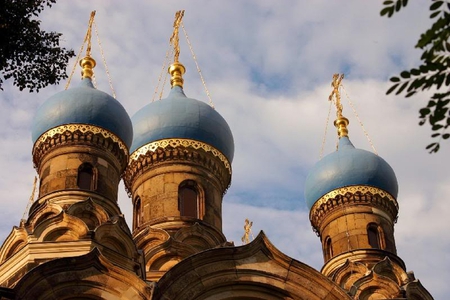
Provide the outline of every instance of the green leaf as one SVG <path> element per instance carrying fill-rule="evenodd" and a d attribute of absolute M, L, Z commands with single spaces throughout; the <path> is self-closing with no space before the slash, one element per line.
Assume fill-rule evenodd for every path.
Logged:
<path fill-rule="evenodd" d="M 441 133 L 435 133 L 430 136 L 433 138 L 434 138 L 441 135 Z"/>
<path fill-rule="evenodd" d="M 403 84 L 398 90 L 396 93 L 396 95 L 400 94 L 407 86 L 409 83 L 410 82 L 407 82 L 403 83 Z"/>
<path fill-rule="evenodd" d="M 422 64 L 419 68 L 421 73 L 428 73 L 430 70 L 429 65 L 425 64 L 423 66 Z M 421 58 L 422 60 L 424 59 L 422 58 Z"/>
<path fill-rule="evenodd" d="M 401 9 L 402 5 L 402 4 L 401 0 L 397 0 L 395 7 L 395 9 L 397 12 Z"/>
<path fill-rule="evenodd" d="M 437 10 L 441 5 L 442 7 L 443 1 L 435 1 L 432 5 L 431 3 L 430 10 L 430 11 Z"/>
<path fill-rule="evenodd" d="M 420 75 L 420 71 L 418 69 L 414 69 L 414 68 L 410 70 L 410 73 L 415 76 L 416 76 Z"/>
<path fill-rule="evenodd" d="M 388 95 L 394 91 L 397 87 L 399 84 L 397 84 L 399 83 L 395 84 L 389 88 L 387 92 L 385 93 Z"/>
<path fill-rule="evenodd" d="M 393 3 L 393 1 L 391 0 L 387 0 L 389 1 L 385 1 L 384 0 L 383 5 L 389 5 Z"/>
<path fill-rule="evenodd" d="M 419 112 L 421 116 L 421 118 L 423 118 L 431 112 L 432 111 L 428 108 L 423 108 L 419 110 Z"/>
<path fill-rule="evenodd" d="M 444 134 L 442 136 L 443 139 L 448 139 L 450 136 L 450 134 L 448 133 Z"/>
<path fill-rule="evenodd" d="M 401 72 L 400 76 L 403 78 L 407 79 L 410 78 L 410 73 L 408 71 L 405 71 Z"/>
<path fill-rule="evenodd" d="M 439 148 L 440 148 L 440 144 L 438 143 L 437 143 L 434 148 L 429 152 L 431 153 L 435 152 L 434 153 L 438 152 Z"/>
<path fill-rule="evenodd" d="M 400 78 L 396 77 L 391 77 L 390 80 L 392 82 L 400 82 Z"/>
<path fill-rule="evenodd" d="M 392 12 L 392 7 L 385 7 L 385 8 L 381 10 L 380 15 L 383 16 L 387 14 L 388 14 L 388 17 L 391 17 L 392 13 L 391 10 Z"/>
<path fill-rule="evenodd" d="M 408 0 L 403 0 L 402 3 L 402 4 L 404 7 L 407 6 L 408 2 Z"/>
<path fill-rule="evenodd" d="M 437 12 L 433 12 L 430 16 L 430 19 L 432 19 L 439 15 L 441 12 L 439 11 L 435 11 Z"/>
<path fill-rule="evenodd" d="M 412 92 L 408 92 L 405 96 L 405 98 L 408 98 L 412 96 L 417 92 L 415 91 L 410 91 Z"/>
<path fill-rule="evenodd" d="M 433 143 L 429 144 L 426 148 L 426 149 L 430 149 L 430 148 L 435 146 L 437 143 Z"/>
<path fill-rule="evenodd" d="M 436 131 L 442 128 L 443 126 L 444 125 L 437 124 L 432 126 L 432 131 Z"/>
<path fill-rule="evenodd" d="M 444 82 L 446 75 L 447 74 L 442 74 L 438 76 L 435 82 L 436 87 L 437 85 L 437 87 L 435 88 L 440 89 L 442 85 Z"/>

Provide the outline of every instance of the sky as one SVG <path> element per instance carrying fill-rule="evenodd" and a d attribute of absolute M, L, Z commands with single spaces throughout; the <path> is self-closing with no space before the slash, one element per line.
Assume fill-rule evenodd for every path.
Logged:
<path fill-rule="evenodd" d="M 378 153 L 393 167 L 398 179 L 400 211 L 395 233 L 398 254 L 436 299 L 444 299 L 450 290 L 445 278 L 450 278 L 450 237 L 448 232 L 450 205 L 446 199 L 450 193 L 450 161 L 447 156 L 450 150 L 450 144 L 444 142 L 438 154 L 428 154 L 424 147 L 431 142 L 429 126 L 418 127 L 418 110 L 426 104 L 426 95 L 422 94 L 410 99 L 384 94 L 389 87 L 388 79 L 404 70 L 418 65 L 421 52 L 413 47 L 419 37 L 430 25 L 428 9 L 429 1 L 421 0 L 412 2 L 399 14 L 390 19 L 380 17 L 381 1 L 272 0 L 236 1 L 176 0 L 158 1 L 94 1 L 81 0 L 77 1 L 59 1 L 40 15 L 42 29 L 63 33 L 62 46 L 79 51 L 86 33 L 90 12 L 96 10 L 95 22 L 108 71 L 102 66 L 102 55 L 94 31 L 92 55 L 97 61 L 95 72 L 98 89 L 113 94 L 107 80 L 109 74 L 117 97 L 131 116 L 153 99 L 159 81 L 161 86 L 165 75 L 159 80 L 171 36 L 174 15 L 177 10 L 185 9 L 184 24 L 215 108 L 227 121 L 234 135 L 235 149 L 232 184 L 223 200 L 223 230 L 228 239 L 240 246 L 245 217 L 253 221 L 252 233 L 255 237 L 262 229 L 274 245 L 286 254 L 319 270 L 323 264 L 320 240 L 312 230 L 304 197 L 304 185 L 307 174 L 319 159 L 325 134 L 324 156 L 336 150 L 337 134 L 332 124 L 335 114 L 333 107 L 328 119 L 330 86 L 333 73 L 344 73 L 342 96 L 345 116 L 350 120 L 349 135 L 355 147 L 370 150 L 371 146 L 363 132 L 367 132 Z M 38 106 L 51 96 L 65 88 L 65 82 L 44 89 L 37 93 L 21 92 L 7 81 L 0 95 L 0 240 L 4 240 L 22 218 L 30 198 L 35 171 L 31 159 L 31 123 Z M 184 34 L 180 32 L 181 61 L 186 67 L 184 90 L 188 97 L 209 102 Z M 127 220 L 131 221 L 131 202 L 121 184 L 118 202 Z M 81 69 L 77 66 L 70 86 L 79 83 Z M 348 100 L 353 104 L 364 128 L 357 119 Z M 71 73 L 75 60 L 71 60 L 67 73 Z M 167 95 L 170 88 L 166 82 L 163 97 Z"/>

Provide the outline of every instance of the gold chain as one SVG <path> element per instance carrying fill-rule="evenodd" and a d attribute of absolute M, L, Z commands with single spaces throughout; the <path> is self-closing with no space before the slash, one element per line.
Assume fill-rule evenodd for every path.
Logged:
<path fill-rule="evenodd" d="M 162 66 L 160 74 L 158 78 L 157 86 L 155 87 L 155 91 L 152 98 L 151 102 L 155 102 L 154 101 L 159 90 L 159 88 L 161 81 L 163 75 L 169 60 L 169 55 L 171 51 L 169 50 L 173 47 L 170 47 L 170 43 L 169 42 L 169 46 L 166 52 L 165 58 Z M 166 74 L 164 82 L 165 84 L 167 76 L 167 72 L 165 72 Z M 161 99 L 162 94 L 161 92 L 159 100 Z M 164 85 L 163 84 L 162 90 L 164 89 Z"/>
<path fill-rule="evenodd" d="M 107 75 L 110 88 L 111 88 L 112 94 L 113 97 L 116 98 L 116 94 L 112 84 L 112 82 L 109 70 L 107 65 L 106 60 L 102 46 L 99 36 L 97 26 L 94 20 L 93 23 L 96 35 L 102 58 L 102 59 L 105 69 Z"/>
<path fill-rule="evenodd" d="M 83 42 L 82 46 L 81 46 L 76 58 L 75 62 L 69 77 L 65 87 L 65 90 L 67 90 L 70 85 L 71 81 L 72 78 L 78 63 L 80 60 L 81 54 L 84 49 L 85 42 Z"/>
<path fill-rule="evenodd" d="M 189 47 L 196 66 L 197 70 L 199 74 L 203 85 L 207 96 L 209 100 L 209 104 L 213 109 L 214 107 L 214 105 L 212 101 L 210 93 L 207 87 L 201 71 L 197 61 L 196 56 L 193 49 L 192 44 L 191 44 L 187 33 L 184 26 L 183 22 L 181 22 L 181 25 L 187 41 L 187 43 Z"/>
<path fill-rule="evenodd" d="M 166 72 L 165 73 L 165 74 L 163 82 L 159 96 L 159 100 L 163 99 L 162 98 L 163 93 L 165 85 L 167 81 L 168 75 L 170 73 Z M 175 50 L 173 49 L 172 48 L 169 54 L 169 56 L 172 56 L 174 54 Z M 170 59 L 168 59 L 168 64 L 170 61 Z"/>
<path fill-rule="evenodd" d="M 22 217 L 21 222 L 25 223 L 26 221 L 26 219 L 25 218 L 29 211 L 30 207 L 33 203 L 35 198 L 37 182 L 37 176 L 34 177 L 32 192 L 27 205 L 24 213 Z"/>
<path fill-rule="evenodd" d="M 329 106 L 328 114 L 327 116 L 325 129 L 324 134 L 322 141 L 321 152 L 320 150 L 320 155 L 319 159 L 322 159 L 325 145 L 326 140 L 327 132 L 330 116 L 332 104 L 333 104 L 332 101 L 329 101 L 330 105 Z"/>
<path fill-rule="evenodd" d="M 352 102 L 351 101 L 349 96 L 343 85 L 341 85 L 343 90 L 344 90 L 346 97 L 353 111 L 353 112 L 357 119 L 369 143 L 370 144 L 373 151 L 377 156 L 378 154 L 363 124 L 359 117 L 359 116 Z"/>

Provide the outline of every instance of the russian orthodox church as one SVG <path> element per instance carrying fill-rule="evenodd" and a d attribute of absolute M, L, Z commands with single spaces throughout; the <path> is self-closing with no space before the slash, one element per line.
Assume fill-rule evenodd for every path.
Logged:
<path fill-rule="evenodd" d="M 396 253 L 394 228 L 399 208 L 397 200 L 397 179 L 390 165 L 376 154 L 354 147 L 348 136 L 348 120 L 342 114 L 338 90 L 341 78 L 335 77 L 333 95 L 338 111 L 335 123 L 339 137 L 338 149 L 318 162 L 311 171 L 306 181 L 305 198 L 310 211 L 310 221 L 322 244 L 324 264 L 320 271 L 283 253 L 274 246 L 262 232 L 252 241 L 242 246 L 236 246 L 227 240 L 222 231 L 222 200 L 231 182 L 234 147 L 233 135 L 226 121 L 214 108 L 204 102 L 187 97 L 183 90 L 184 67 L 178 60 L 178 29 L 182 15 L 181 11 L 177 16 L 172 40 L 175 47 L 175 61 L 169 68 L 172 88 L 167 98 L 148 104 L 130 118 L 121 104 L 111 96 L 95 88 L 93 84 L 93 70 L 96 64 L 89 52 L 81 61 L 82 79 L 78 86 L 62 91 L 49 99 L 37 110 L 32 127 L 32 160 L 39 176 L 39 195 L 30 208 L 28 218 L 12 230 L 0 249 L 0 299 L 288 299 L 433 299 Z M 122 177 L 133 204 L 133 222 L 130 230 L 118 205 L 118 188 Z"/>

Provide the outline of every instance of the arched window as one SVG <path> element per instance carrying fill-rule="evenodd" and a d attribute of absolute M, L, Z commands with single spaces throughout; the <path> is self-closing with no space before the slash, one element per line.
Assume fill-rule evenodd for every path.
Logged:
<path fill-rule="evenodd" d="M 95 188 L 95 174 L 94 169 L 92 165 L 88 163 L 83 163 L 78 169 L 77 184 L 80 189 L 89 190 L 94 190 Z"/>
<path fill-rule="evenodd" d="M 371 248 L 377 249 L 381 249 L 380 234 L 378 225 L 374 223 L 370 223 L 367 228 L 368 241 Z"/>
<path fill-rule="evenodd" d="M 199 199 L 198 190 L 195 182 L 190 180 L 184 182 L 179 186 L 178 193 L 178 207 L 181 216 L 186 216 L 190 217 L 199 218 Z"/>
<path fill-rule="evenodd" d="M 327 260 L 327 261 L 333 257 L 332 241 L 330 237 L 329 236 L 325 239 L 324 248 L 324 252 L 325 260 Z"/>
<path fill-rule="evenodd" d="M 134 207 L 134 211 L 133 222 L 134 220 L 133 228 L 136 228 L 140 226 L 142 219 L 141 200 L 139 196 L 138 195 L 135 199 Z"/>

